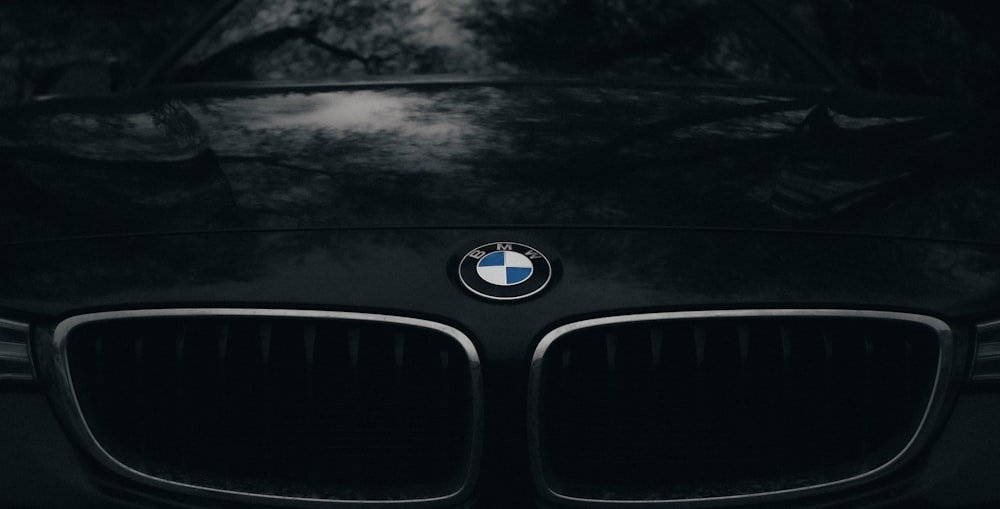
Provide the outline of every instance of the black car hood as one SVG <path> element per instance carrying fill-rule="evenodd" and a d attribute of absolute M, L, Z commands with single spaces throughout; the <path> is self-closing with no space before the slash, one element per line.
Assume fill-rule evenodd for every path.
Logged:
<path fill-rule="evenodd" d="M 117 97 L 56 99 L 9 110 L 0 124 L 0 161 L 4 180 L 0 197 L 0 243 L 98 235 L 249 229 L 505 227 L 629 227 L 789 229 L 1000 242 L 1000 184 L 996 175 L 995 124 L 983 116 L 937 104 L 809 89 L 710 84 L 631 84 L 572 81 L 434 80 L 421 82 L 314 85 L 262 88 L 231 86 L 162 89 Z"/>

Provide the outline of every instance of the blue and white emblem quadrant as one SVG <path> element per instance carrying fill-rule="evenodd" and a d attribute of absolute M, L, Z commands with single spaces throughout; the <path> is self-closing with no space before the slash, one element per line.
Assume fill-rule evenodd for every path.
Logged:
<path fill-rule="evenodd" d="M 518 252 L 501 250 L 493 252 L 480 259 L 476 267 L 479 277 L 491 284 L 499 286 L 512 286 L 526 281 L 531 275 L 533 271 L 533 264 L 528 257 Z"/>

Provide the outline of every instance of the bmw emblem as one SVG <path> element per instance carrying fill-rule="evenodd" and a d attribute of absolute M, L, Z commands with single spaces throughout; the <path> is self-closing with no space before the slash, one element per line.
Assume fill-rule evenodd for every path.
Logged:
<path fill-rule="evenodd" d="M 536 294 L 546 287 L 552 276 L 552 267 L 548 259 L 541 253 L 530 246 L 513 242 L 494 242 L 479 246 L 465 254 L 459 264 L 459 278 L 464 287 L 476 295 L 497 300 L 515 300 L 525 298 Z"/>

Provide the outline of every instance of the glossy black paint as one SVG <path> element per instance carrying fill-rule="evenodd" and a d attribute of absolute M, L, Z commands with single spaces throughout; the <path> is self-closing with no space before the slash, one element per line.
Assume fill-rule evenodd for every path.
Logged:
<path fill-rule="evenodd" d="M 0 387 L 0 414 L 24 406 L 24 443 L 0 432 L 0 443 L 21 456 L 0 460 L 0 474 L 34 473 L 48 494 L 38 504 L 63 505 L 63 491 L 85 506 L 120 501 L 177 507 L 194 502 L 143 490 L 106 475 L 58 432 L 56 417 L 45 407 L 47 328 L 63 317 L 87 311 L 174 306 L 244 306 L 373 311 L 432 319 L 456 326 L 473 338 L 485 365 L 487 439 L 478 500 L 481 507 L 524 507 L 534 505 L 525 448 L 525 395 L 529 355 L 540 336 L 561 322 L 632 311 L 772 307 L 862 308 L 916 312 L 946 319 L 956 330 L 960 369 L 968 365 L 969 325 L 1000 310 L 1000 194 L 996 173 L 995 124 L 983 115 L 934 104 L 793 88 L 495 80 L 438 82 L 323 85 L 280 88 L 214 87 L 165 89 L 119 98 L 53 100 L 6 111 L 0 125 L 0 315 L 38 324 L 34 351 L 43 379 L 20 395 Z M 955 395 L 955 412 L 933 447 L 893 479 L 845 493 L 793 502 L 788 506 L 851 507 L 897 502 L 929 507 L 990 502 L 995 495 L 987 480 L 1000 469 L 986 452 L 1000 450 L 993 430 L 977 421 L 995 416 L 995 394 Z M 456 281 L 456 259 L 477 245 L 498 240 L 522 242 L 543 251 L 554 264 L 555 279 L 543 294 L 525 301 L 502 303 L 473 298 Z M 10 490 L 11 503 L 31 501 L 33 487 Z M 44 459 L 24 452 L 45 441 Z M 974 452 L 963 439 L 983 444 Z"/>
<path fill-rule="evenodd" d="M 1000 237 L 1000 188 L 994 168 L 996 124 L 986 115 L 942 103 L 900 100 L 795 87 L 739 87 L 729 84 L 683 85 L 551 80 L 472 80 L 455 78 L 412 82 L 270 87 L 178 87 L 118 98 L 59 99 L 9 110 L 0 126 L 0 154 L 5 180 L 0 242 L 101 234 L 225 229 L 584 225 L 791 229 L 872 233 L 996 242 Z"/>
<path fill-rule="evenodd" d="M 480 230 L 427 230 L 196 234 L 51 242 L 6 247 L 0 253 L 3 292 L 0 307 L 55 318 L 77 310 L 190 303 L 399 310 L 411 314 L 452 318 L 466 326 L 509 331 L 514 324 L 521 339 L 498 342 L 502 357 L 525 355 L 524 342 L 559 319 L 636 309 L 694 309 L 728 307 L 853 306 L 923 312 L 947 318 L 986 313 L 1000 305 L 1000 251 L 996 247 L 823 234 L 762 232 L 708 232 L 644 229 L 590 229 Z M 561 263 L 561 275 L 541 297 L 527 302 L 498 303 L 472 298 L 462 289 L 449 269 L 449 259 L 482 237 L 527 239 Z"/>

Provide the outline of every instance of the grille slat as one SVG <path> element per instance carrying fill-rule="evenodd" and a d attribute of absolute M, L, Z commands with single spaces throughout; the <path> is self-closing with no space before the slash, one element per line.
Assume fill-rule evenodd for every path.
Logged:
<path fill-rule="evenodd" d="M 227 394 L 230 394 L 228 356 L 230 328 L 228 324 L 223 323 L 217 327 L 216 344 L 216 361 L 215 365 L 218 387 L 214 395 L 214 405 L 217 412 L 214 422 L 216 427 L 214 436 L 218 441 L 221 459 L 218 463 L 220 471 L 224 477 L 231 475 L 232 467 L 230 460 L 232 455 L 230 450 L 231 444 L 227 432 L 231 423 L 230 404 Z"/>
<path fill-rule="evenodd" d="M 173 486 L 209 488 L 240 493 L 340 501 L 377 500 L 420 500 L 449 496 L 465 490 L 477 446 L 477 363 L 468 344 L 437 330 L 413 325 L 341 319 L 212 315 L 200 316 L 139 317 L 83 323 L 72 330 L 65 339 L 69 369 L 81 415 L 94 439 L 114 460 L 142 474 L 142 480 L 165 481 Z"/>
<path fill-rule="evenodd" d="M 185 364 L 183 360 L 187 331 L 186 327 L 181 327 L 174 345 L 174 364 L 175 370 L 174 401 L 176 415 L 180 417 L 175 420 L 175 427 L 173 439 L 177 456 L 176 461 L 182 469 L 187 467 L 185 431 L 189 414 L 185 404 L 186 382 L 186 375 Z"/>
<path fill-rule="evenodd" d="M 869 443 L 871 432 L 871 416 L 872 406 L 871 395 L 873 368 L 873 362 L 872 357 L 874 348 L 871 337 L 866 333 L 864 337 L 864 388 L 862 398 L 862 410 L 859 416 L 863 430 L 860 442 L 860 454 L 863 455 L 867 453 L 869 449 Z"/>
<path fill-rule="evenodd" d="M 356 328 L 350 328 L 347 333 L 348 348 L 350 359 L 350 383 L 349 390 L 353 399 L 358 394 L 359 366 L 358 362 L 360 353 L 360 329 Z"/>
<path fill-rule="evenodd" d="M 898 320 L 828 316 L 741 316 L 721 316 L 612 323 L 583 326 L 543 339 L 533 366 L 533 390 L 537 392 L 534 427 L 536 435 L 535 465 L 550 492 L 585 500 L 667 500 L 767 493 L 822 485 L 860 476 L 890 462 L 901 453 L 918 430 L 930 402 L 938 367 L 939 337 L 932 327 Z"/>
<path fill-rule="evenodd" d="M 311 406 L 315 405 L 315 359 L 316 327 L 313 325 L 309 325 L 304 328 L 303 336 L 304 356 L 304 361 L 306 393 L 307 403 Z"/>
<path fill-rule="evenodd" d="M 834 354 L 834 341 L 828 328 L 824 327 L 820 332 L 822 341 L 823 355 L 823 383 L 822 387 L 823 401 L 832 402 L 836 396 L 836 390 L 833 370 Z M 821 406 L 820 438 L 822 466 L 827 467 L 834 465 L 832 445 L 834 434 L 833 424 L 835 416 L 833 404 L 828 403 Z"/>
<path fill-rule="evenodd" d="M 137 428 L 139 435 L 140 465 L 146 465 L 148 461 L 148 446 L 147 421 L 149 412 L 146 399 L 142 397 L 143 389 L 143 369 L 144 337 L 140 335 L 135 339 L 134 346 L 134 363 L 133 368 L 136 399 L 134 403 L 137 408 L 139 408 L 138 418 L 140 422 Z"/>

